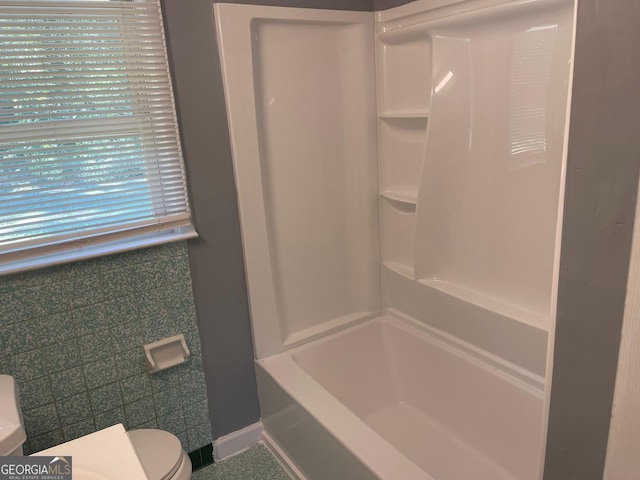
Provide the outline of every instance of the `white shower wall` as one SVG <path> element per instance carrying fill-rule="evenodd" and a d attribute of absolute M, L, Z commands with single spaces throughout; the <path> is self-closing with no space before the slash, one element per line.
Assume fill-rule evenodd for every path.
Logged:
<path fill-rule="evenodd" d="M 573 1 L 546 0 L 534 2 L 459 2 L 439 8 L 418 10 L 418 2 L 377 14 L 376 37 L 379 178 L 381 201 L 381 237 L 385 307 L 398 310 L 421 322 L 451 334 L 526 369 L 539 377 L 544 375 L 547 332 L 551 324 L 553 271 L 559 200 L 572 35 Z"/>
<path fill-rule="evenodd" d="M 218 25 L 242 228 L 256 355 L 262 358 L 370 316 L 381 309 L 378 234 L 374 59 L 372 53 L 373 19 L 370 13 L 233 5 L 220 5 L 224 18 Z"/>
<path fill-rule="evenodd" d="M 370 13 L 253 6 L 221 6 L 225 19 L 218 26 L 238 190 L 256 350 L 259 359 L 371 317 L 384 308 L 441 331 L 529 373 L 538 385 L 544 375 L 551 302 L 562 154 L 570 62 L 573 6 L 572 0 L 479 0 L 430 2 L 423 0 L 374 15 Z"/>

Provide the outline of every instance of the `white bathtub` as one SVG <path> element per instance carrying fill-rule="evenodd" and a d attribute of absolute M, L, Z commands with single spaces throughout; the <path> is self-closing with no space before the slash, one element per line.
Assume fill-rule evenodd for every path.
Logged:
<path fill-rule="evenodd" d="M 402 320 L 384 316 L 290 351 L 257 362 L 260 399 L 267 442 L 304 477 L 311 479 L 353 479 L 378 478 L 393 480 L 418 479 L 454 480 L 538 479 L 542 428 L 542 391 L 446 344 Z"/>

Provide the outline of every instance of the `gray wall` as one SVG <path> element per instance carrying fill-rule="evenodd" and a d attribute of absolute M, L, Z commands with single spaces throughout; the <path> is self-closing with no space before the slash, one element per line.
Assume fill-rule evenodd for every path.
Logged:
<path fill-rule="evenodd" d="M 215 3 L 225 3 L 246 4 L 263 5 L 280 6 L 308 8 L 346 10 L 361 11 L 371 11 L 373 8 L 373 0 L 226 0 L 223 2 L 212 2 Z"/>
<path fill-rule="evenodd" d="M 251 338 L 239 224 L 221 77 L 212 19 L 211 1 L 207 0 L 164 0 L 165 23 L 172 66 L 177 104 L 194 218 L 200 238 L 189 242 L 188 249 L 194 295 L 203 351 L 203 365 L 207 383 L 210 417 L 215 439 L 259 420 Z"/>
<path fill-rule="evenodd" d="M 373 0 L 373 8 L 375 11 L 384 10 L 401 5 L 409 3 L 414 0 Z"/>
<path fill-rule="evenodd" d="M 640 107 L 640 56 L 637 51 L 640 40 L 640 3 L 636 0 L 580 0 L 579 7 L 566 191 L 559 295 L 548 441 L 546 449 L 545 480 L 602 480 L 603 474 L 624 307 L 625 293 L 632 235 L 640 158 L 640 130 L 638 122 Z"/>
<path fill-rule="evenodd" d="M 207 382 L 210 414 L 214 439 L 233 432 L 259 420 L 260 415 L 256 389 L 249 315 L 238 214 L 221 74 L 210 0 L 163 0 L 164 14 L 188 179 L 195 224 L 201 238 L 189 242 L 188 251 L 203 353 L 203 365 Z M 233 2 L 336 9 L 371 10 L 371 0 L 258 0 L 246 2 Z"/>

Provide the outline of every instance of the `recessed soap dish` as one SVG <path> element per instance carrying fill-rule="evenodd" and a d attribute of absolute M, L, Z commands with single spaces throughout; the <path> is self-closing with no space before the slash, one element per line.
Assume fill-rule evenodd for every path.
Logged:
<path fill-rule="evenodd" d="M 167 369 L 185 362 L 190 358 L 190 352 L 183 334 L 179 334 L 143 346 L 147 365 L 147 373 L 154 373 Z"/>

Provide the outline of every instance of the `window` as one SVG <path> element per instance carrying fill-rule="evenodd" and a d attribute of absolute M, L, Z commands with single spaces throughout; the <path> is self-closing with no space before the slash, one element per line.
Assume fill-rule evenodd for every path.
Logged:
<path fill-rule="evenodd" d="M 117 1 L 0 0 L 0 271 L 12 271 L 195 236 L 191 223 L 181 151 L 165 46 L 160 6 L 157 0 Z"/>

